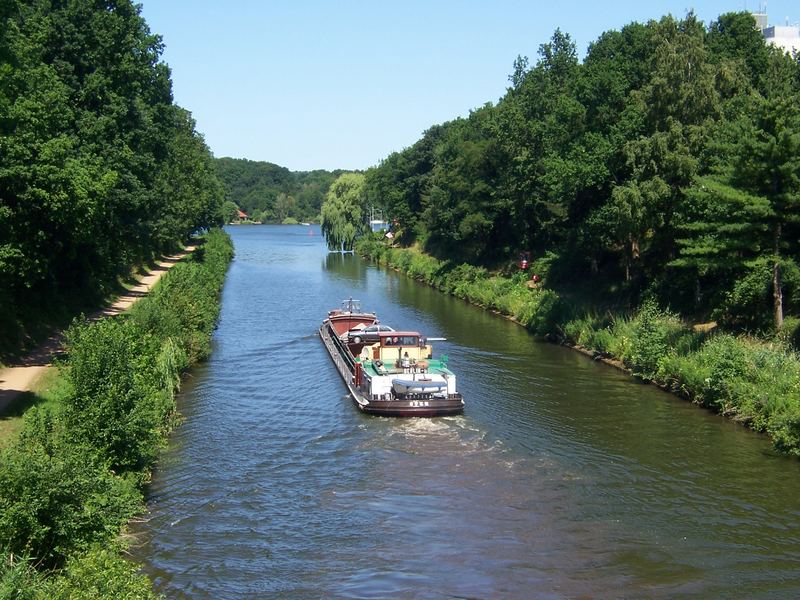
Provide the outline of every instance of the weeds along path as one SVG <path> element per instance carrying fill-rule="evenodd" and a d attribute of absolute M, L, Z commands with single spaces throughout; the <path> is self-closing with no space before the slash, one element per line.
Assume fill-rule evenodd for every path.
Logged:
<path fill-rule="evenodd" d="M 31 391 L 35 382 L 51 364 L 63 345 L 63 332 L 56 332 L 35 350 L 14 364 L 0 370 L 0 415 L 4 414 L 20 394 Z M 126 311 L 137 301 L 146 295 L 163 275 L 173 266 L 196 249 L 196 245 L 189 245 L 180 253 L 162 258 L 148 274 L 141 278 L 135 286 L 115 299 L 110 305 L 88 316 L 90 321 L 118 315 Z"/>

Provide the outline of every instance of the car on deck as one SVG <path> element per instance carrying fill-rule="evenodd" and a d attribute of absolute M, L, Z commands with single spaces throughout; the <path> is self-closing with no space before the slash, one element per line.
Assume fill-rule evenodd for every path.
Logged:
<path fill-rule="evenodd" d="M 392 332 L 396 330 L 388 326 L 379 324 L 374 324 L 366 327 L 350 329 L 347 333 L 347 337 L 348 343 L 358 344 L 363 343 L 374 343 L 379 341 L 380 333 L 385 332 Z"/>

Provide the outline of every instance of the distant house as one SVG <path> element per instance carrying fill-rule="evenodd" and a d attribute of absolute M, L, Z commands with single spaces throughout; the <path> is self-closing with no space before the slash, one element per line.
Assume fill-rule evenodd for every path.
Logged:
<path fill-rule="evenodd" d="M 238 211 L 237 209 L 237 218 L 240 222 L 248 219 L 248 217 L 247 213 L 239 209 Z"/>

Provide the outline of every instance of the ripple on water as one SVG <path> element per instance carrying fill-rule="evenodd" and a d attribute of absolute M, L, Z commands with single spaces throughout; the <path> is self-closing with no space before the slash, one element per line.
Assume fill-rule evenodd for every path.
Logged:
<path fill-rule="evenodd" d="M 138 551 L 161 591 L 174 598 L 397 598 L 795 597 L 800 590 L 800 517 L 798 473 L 767 453 L 765 443 L 715 418 L 561 348 L 536 346 L 523 330 L 402 278 L 352 260 L 327 259 L 323 249 L 308 242 L 305 228 L 253 227 L 234 230 L 237 258 L 229 273 L 214 354 L 186 383 L 178 404 L 186 419 L 174 433 L 149 488 L 149 519 L 140 532 L 144 544 Z M 384 419 L 358 413 L 314 332 L 325 310 L 352 294 L 393 323 L 419 324 L 451 340 L 438 345 L 449 357 L 467 401 L 466 415 L 434 419 Z"/>

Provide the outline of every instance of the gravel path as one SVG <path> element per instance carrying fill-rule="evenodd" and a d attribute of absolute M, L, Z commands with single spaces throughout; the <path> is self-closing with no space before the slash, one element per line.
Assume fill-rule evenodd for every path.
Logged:
<path fill-rule="evenodd" d="M 63 334 L 59 332 L 53 335 L 38 348 L 14 364 L 0 370 L 0 416 L 20 394 L 31 390 L 34 383 L 51 364 L 63 346 Z M 130 308 L 134 303 L 147 294 L 159 279 L 176 263 L 195 250 L 197 246 L 187 246 L 185 250 L 175 255 L 165 257 L 131 289 L 117 298 L 111 305 L 90 315 L 88 320 L 98 320 L 106 317 L 118 315 Z"/>

